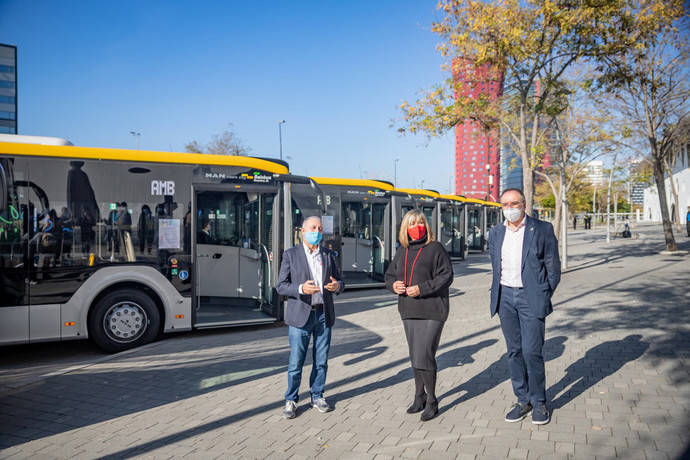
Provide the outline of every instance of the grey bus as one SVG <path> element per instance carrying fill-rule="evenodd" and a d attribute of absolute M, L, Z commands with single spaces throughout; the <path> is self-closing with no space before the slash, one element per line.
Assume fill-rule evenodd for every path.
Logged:
<path fill-rule="evenodd" d="M 161 333 L 213 327 L 268 323 L 282 320 L 282 302 L 275 290 L 281 253 L 295 243 L 296 230 L 304 216 L 322 213 L 324 199 L 317 185 L 309 178 L 290 175 L 287 164 L 274 160 L 248 157 L 76 147 L 69 145 L 46 145 L 0 141 L 0 344 L 9 344 L 90 338 L 105 351 L 115 352 L 153 341 Z"/>

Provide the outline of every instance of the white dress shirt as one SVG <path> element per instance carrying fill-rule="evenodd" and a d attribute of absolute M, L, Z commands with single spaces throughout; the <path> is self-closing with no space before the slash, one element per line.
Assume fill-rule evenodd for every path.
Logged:
<path fill-rule="evenodd" d="M 323 275 L 323 264 L 320 252 L 320 248 L 318 245 L 313 251 L 303 242 L 303 246 L 310 270 L 312 278 L 317 286 L 319 287 L 320 291 L 312 295 L 312 304 L 323 304 L 323 287 L 322 283 Z M 300 294 L 304 294 L 301 284 L 298 289 Z"/>
<path fill-rule="evenodd" d="M 504 239 L 501 250 L 501 273 L 500 284 L 506 286 L 519 288 L 523 287 L 521 272 L 523 243 L 524 239 L 526 217 L 524 216 L 517 229 L 513 230 L 510 226 L 507 218 L 504 222 L 506 229 Z"/>

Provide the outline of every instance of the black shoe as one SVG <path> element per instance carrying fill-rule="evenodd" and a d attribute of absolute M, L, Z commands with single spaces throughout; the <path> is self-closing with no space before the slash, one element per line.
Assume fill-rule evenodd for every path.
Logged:
<path fill-rule="evenodd" d="M 431 402 L 427 402 L 426 407 L 422 413 L 420 419 L 423 423 L 424 422 L 428 421 L 434 418 L 438 415 L 438 401 Z"/>
<path fill-rule="evenodd" d="M 550 414 L 545 404 L 542 403 L 537 405 L 534 409 L 532 413 L 532 423 L 536 425 L 544 425 L 550 422 Z"/>
<path fill-rule="evenodd" d="M 425 392 L 421 395 L 416 395 L 412 404 L 408 408 L 406 412 L 409 414 L 414 414 L 424 410 L 426 403 L 426 398 L 427 396 Z"/>
<path fill-rule="evenodd" d="M 512 408 L 506 415 L 505 420 L 507 422 L 518 422 L 523 420 L 532 410 L 532 406 L 530 403 L 522 404 L 518 402 Z"/>

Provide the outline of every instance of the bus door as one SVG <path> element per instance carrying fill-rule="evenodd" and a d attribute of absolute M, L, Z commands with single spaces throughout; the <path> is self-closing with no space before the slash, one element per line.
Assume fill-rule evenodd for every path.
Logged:
<path fill-rule="evenodd" d="M 16 187 L 14 166 L 17 165 L 16 178 L 22 179 L 27 168 L 25 159 L 0 159 L 0 192 L 4 197 L 0 212 L 0 293 L 0 343 L 5 344 L 24 342 L 30 338 L 29 324 L 28 277 L 28 259 L 26 249 L 28 245 L 27 227 L 29 223 L 26 202 L 26 194 Z"/>
<path fill-rule="evenodd" d="M 483 250 L 483 239 L 482 208 L 478 205 L 470 205 L 467 209 L 468 231 L 468 249 L 473 250 Z"/>
<path fill-rule="evenodd" d="M 415 201 L 410 195 L 401 193 L 393 193 L 391 200 L 391 214 L 390 218 L 391 226 L 391 231 L 394 232 L 391 239 L 392 244 L 391 245 L 390 256 L 392 260 L 400 244 L 398 237 L 401 225 L 402 219 L 407 212 L 417 208 L 417 205 Z"/>
<path fill-rule="evenodd" d="M 371 223 L 372 219 L 372 208 L 371 203 L 361 200 L 346 201 L 343 196 L 341 218 L 342 225 L 341 236 L 342 268 L 344 275 L 350 282 L 367 281 L 372 270 L 373 248 L 372 240 L 373 236 Z"/>
<path fill-rule="evenodd" d="M 387 231 L 386 224 L 389 220 L 388 214 L 389 212 L 389 207 L 387 203 L 372 202 L 371 222 L 372 234 L 372 278 L 383 282 L 386 268 L 386 248 L 385 244 Z"/>
<path fill-rule="evenodd" d="M 451 254 L 452 256 L 464 259 L 465 253 L 465 244 L 464 205 L 456 204 L 453 207 L 452 231 L 454 236 Z"/>
<path fill-rule="evenodd" d="M 450 255 L 452 255 L 454 238 L 453 213 L 454 204 L 450 202 L 440 202 L 440 227 L 438 233 L 438 240 Z"/>
<path fill-rule="evenodd" d="M 194 252 L 196 283 L 196 327 L 209 327 L 240 323 L 259 323 L 276 321 L 274 295 L 274 253 L 278 252 L 279 204 L 276 187 L 244 186 L 234 190 L 223 187 L 196 188 L 194 195 Z"/>

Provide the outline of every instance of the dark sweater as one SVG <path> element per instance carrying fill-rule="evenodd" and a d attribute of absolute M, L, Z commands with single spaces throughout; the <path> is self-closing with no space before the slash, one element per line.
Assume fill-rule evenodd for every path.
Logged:
<path fill-rule="evenodd" d="M 429 319 L 443 321 L 447 319 L 449 312 L 449 287 L 452 283 L 453 277 L 452 265 L 448 254 L 439 242 L 433 241 L 426 246 L 421 242 L 410 242 L 409 253 L 407 257 L 407 286 L 417 285 L 420 290 L 420 297 L 411 297 L 404 295 L 398 295 L 398 308 L 402 319 Z M 393 282 L 398 281 L 404 281 L 404 271 L 406 248 L 400 246 L 385 275 L 385 282 L 388 289 L 393 291 Z M 420 250 L 422 251 L 415 265 L 414 272 L 414 277 L 410 279 L 413 263 Z"/>

